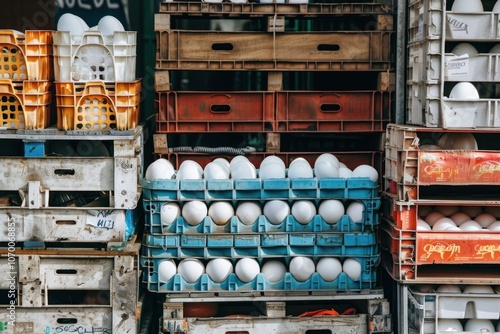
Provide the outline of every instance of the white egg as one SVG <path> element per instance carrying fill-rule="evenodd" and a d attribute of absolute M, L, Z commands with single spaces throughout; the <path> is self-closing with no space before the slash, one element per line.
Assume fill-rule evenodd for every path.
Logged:
<path fill-rule="evenodd" d="M 496 218 L 492 215 L 488 213 L 482 213 L 478 215 L 473 219 L 483 228 L 485 228 L 487 227 L 492 223 L 496 221 Z"/>
<path fill-rule="evenodd" d="M 493 288 L 489 285 L 468 285 L 464 288 L 463 293 L 466 294 L 494 294 L 495 292 Z"/>
<path fill-rule="evenodd" d="M 350 168 L 342 162 L 339 161 L 339 169 L 342 168 Z"/>
<path fill-rule="evenodd" d="M 203 169 L 199 163 L 193 160 L 184 160 L 179 167 L 179 169 L 184 167 L 185 166 L 192 166 L 196 168 L 200 173 L 203 173 Z"/>
<path fill-rule="evenodd" d="M 466 213 L 462 212 L 458 212 L 448 217 L 453 220 L 457 226 L 461 224 L 466 221 L 471 220 L 471 219 Z"/>
<path fill-rule="evenodd" d="M 474 218 L 483 212 L 483 211 L 482 207 L 476 206 L 462 206 L 461 208 L 460 206 L 460 211 L 466 213 L 472 219 Z"/>
<path fill-rule="evenodd" d="M 418 209 L 418 215 L 421 217 L 425 217 L 430 214 L 430 213 L 434 211 L 434 207 L 430 206 L 419 206 Z"/>
<path fill-rule="evenodd" d="M 440 285 L 436 290 L 436 292 L 443 293 L 462 293 L 462 291 L 458 285 L 446 284 L 442 284 L 444 285 Z"/>
<path fill-rule="evenodd" d="M 467 55 L 470 57 L 476 56 L 478 53 L 477 49 L 471 44 L 469 43 L 460 43 L 454 47 L 451 52 L 452 53 L 457 56 L 460 56 Z"/>
<path fill-rule="evenodd" d="M 316 208 L 313 202 L 306 200 L 299 200 L 294 202 L 291 208 L 291 213 L 294 218 L 301 224 L 308 224 L 313 219 L 316 214 Z"/>
<path fill-rule="evenodd" d="M 70 35 L 73 41 L 80 42 L 81 37 L 85 31 L 89 29 L 88 25 L 79 17 L 75 15 L 68 13 L 64 13 L 59 19 L 57 25 L 57 31 L 66 31 L 70 32 Z"/>
<path fill-rule="evenodd" d="M 448 232 L 454 231 L 458 232 L 459 231 L 464 231 L 457 226 L 449 226 L 445 228 L 444 231 L 450 231 Z"/>
<path fill-rule="evenodd" d="M 223 158 L 217 158 L 213 160 L 213 162 L 218 163 L 224 166 L 227 170 L 229 173 L 230 167 L 230 163 L 227 159 Z"/>
<path fill-rule="evenodd" d="M 348 205 L 348 206 L 346 210 L 346 213 L 354 223 L 358 223 L 363 221 L 363 218 L 365 209 L 364 205 L 360 202 L 353 202 Z"/>
<path fill-rule="evenodd" d="M 336 224 L 342 217 L 345 213 L 345 209 L 343 203 L 339 200 L 332 199 L 330 200 L 323 200 L 320 204 L 318 209 L 318 213 L 326 223 L 331 224 Z"/>
<path fill-rule="evenodd" d="M 500 232 L 500 221 L 496 221 L 492 223 L 486 228 L 490 231 L 499 232 Z"/>
<path fill-rule="evenodd" d="M 208 214 L 208 210 L 205 202 L 197 200 L 193 200 L 195 201 L 190 201 L 185 203 L 182 208 L 182 216 L 186 221 L 189 225 L 194 226 L 199 225 Z"/>
<path fill-rule="evenodd" d="M 240 202 L 237 207 L 236 211 L 236 215 L 239 219 L 244 225 L 252 225 L 257 220 L 260 215 L 262 215 L 262 211 L 261 207 L 258 203 L 254 202 Z"/>
<path fill-rule="evenodd" d="M 432 291 L 435 288 L 431 285 L 417 285 L 417 290 L 424 293 L 428 293 Z"/>
<path fill-rule="evenodd" d="M 209 260 L 206 266 L 206 272 L 212 281 L 216 283 L 220 283 L 227 279 L 227 278 L 233 271 L 233 266 L 230 260 L 223 258 L 218 258 Z"/>
<path fill-rule="evenodd" d="M 320 275 L 322 279 L 328 282 L 334 281 L 342 271 L 342 263 L 336 258 L 330 257 L 326 257 L 318 260 L 316 267 L 316 272 Z"/>
<path fill-rule="evenodd" d="M 496 54 L 500 53 L 500 44 L 497 44 L 493 46 L 489 51 L 490 54 Z"/>
<path fill-rule="evenodd" d="M 464 328 L 466 332 L 484 333 L 487 332 L 493 333 L 495 332 L 495 328 L 491 320 L 485 319 L 479 319 L 471 318 L 466 321 L 465 324 Z"/>
<path fill-rule="evenodd" d="M 458 212 L 459 211 L 459 207 L 457 206 L 436 206 L 435 209 L 435 211 L 442 213 L 444 216 L 448 217 Z"/>
<path fill-rule="evenodd" d="M 479 99 L 479 94 L 477 90 L 474 85 L 469 82 L 458 82 L 452 89 L 449 95 L 450 100 L 451 99 L 457 99 L 466 100 L 470 99 L 474 100 Z M 438 145 L 444 148 L 443 146 L 438 143 Z"/>
<path fill-rule="evenodd" d="M 362 270 L 361 265 L 359 261 L 353 258 L 346 258 L 343 264 L 343 270 L 351 280 L 356 280 L 361 276 L 361 272 Z"/>
<path fill-rule="evenodd" d="M 495 3 L 495 4 L 492 10 L 493 13 L 500 13 L 500 1 L 497 0 Z"/>
<path fill-rule="evenodd" d="M 314 175 L 318 178 L 338 178 L 339 176 L 339 168 L 335 166 L 332 162 L 328 161 L 324 161 L 316 162 L 314 168 Z"/>
<path fill-rule="evenodd" d="M 358 165 L 352 172 L 352 176 L 353 178 L 358 177 L 364 177 L 368 178 L 372 181 L 374 182 L 378 181 L 379 174 L 375 168 L 369 165 Z"/>
<path fill-rule="evenodd" d="M 438 332 L 463 332 L 463 327 L 461 323 L 458 319 L 438 319 Z"/>
<path fill-rule="evenodd" d="M 482 228 L 480 224 L 473 220 L 469 220 L 469 221 L 464 222 L 458 226 L 463 231 L 473 232 L 482 230 Z"/>
<path fill-rule="evenodd" d="M 452 12 L 467 13 L 476 13 L 483 12 L 484 10 L 481 0 L 454 0 L 451 10 Z"/>
<path fill-rule="evenodd" d="M 203 264 L 200 260 L 192 258 L 187 258 L 180 261 L 178 265 L 178 272 L 183 278 L 187 283 L 194 283 L 205 273 L 205 268 Z"/>
<path fill-rule="evenodd" d="M 417 223 L 416 230 L 419 231 L 431 231 L 431 227 L 423 220 L 421 219 L 417 219 Z"/>
<path fill-rule="evenodd" d="M 453 220 L 449 219 L 451 218 L 443 217 L 436 221 L 432 226 L 432 230 L 435 231 L 443 231 L 447 229 L 448 227 L 452 226 L 456 226 L 456 225 Z"/>
<path fill-rule="evenodd" d="M 438 141 L 438 145 L 442 147 L 445 150 L 478 150 L 477 142 L 473 134 L 469 133 L 446 133 L 440 137 Z"/>
<path fill-rule="evenodd" d="M 487 206 L 486 208 L 485 206 L 483 211 L 492 215 L 497 218 L 500 218 L 500 206 Z"/>
<path fill-rule="evenodd" d="M 325 161 L 327 161 L 337 168 L 341 167 L 340 166 L 340 163 L 337 157 L 334 155 L 330 153 L 324 153 L 322 154 L 316 158 L 315 163 L 315 165 L 320 162 Z"/>
<path fill-rule="evenodd" d="M 223 165 L 219 163 L 215 162 L 210 162 L 205 166 L 203 174 L 204 178 L 208 180 L 223 179 L 229 179 L 229 170 Z"/>
<path fill-rule="evenodd" d="M 235 272 L 238 278 L 243 282 L 247 283 L 253 281 L 260 272 L 260 265 L 255 259 L 251 258 L 241 258 L 236 264 L 235 268 Z"/>
<path fill-rule="evenodd" d="M 238 156 L 233 157 L 229 163 L 230 167 L 236 163 L 242 162 L 240 161 L 250 162 L 247 157 L 242 155 L 238 155 Z"/>
<path fill-rule="evenodd" d="M 178 203 L 174 202 L 167 202 L 162 205 L 160 211 L 161 226 L 166 227 L 174 223 L 177 218 L 181 215 L 181 211 L 179 206 Z"/>
<path fill-rule="evenodd" d="M 171 179 L 175 172 L 173 165 L 166 159 L 161 158 L 156 160 L 150 164 L 146 170 L 145 175 L 145 179 L 148 181 Z"/>
<path fill-rule="evenodd" d="M 261 180 L 272 179 L 281 178 L 285 178 L 286 176 L 286 169 L 281 164 L 273 162 L 269 162 L 262 166 L 260 167 L 258 175 Z"/>
<path fill-rule="evenodd" d="M 166 282 L 170 280 L 177 272 L 177 268 L 175 262 L 172 260 L 164 260 L 159 263 L 158 268 L 158 275 L 159 281 L 164 282 Z"/>
<path fill-rule="evenodd" d="M 269 163 L 277 164 L 283 168 L 284 170 L 286 167 L 284 161 L 280 158 L 276 156 L 272 155 L 270 155 L 263 159 L 263 160 L 260 164 L 259 169 L 261 169 Z"/>
<path fill-rule="evenodd" d="M 208 216 L 212 218 L 213 222 L 217 225 L 226 225 L 230 219 L 234 216 L 234 209 L 231 203 L 224 201 L 216 201 L 218 202 L 213 202 L 210 206 L 208 210 Z"/>
<path fill-rule="evenodd" d="M 180 164 L 178 171 L 177 172 L 177 179 L 182 180 L 193 180 L 202 179 L 203 177 L 203 168 L 196 162 L 191 160 L 187 160 Z"/>
<path fill-rule="evenodd" d="M 347 179 L 352 177 L 352 170 L 346 167 L 339 167 L 338 171 L 339 173 L 339 177 L 342 178 Z"/>
<path fill-rule="evenodd" d="M 277 225 L 281 224 L 284 220 L 290 213 L 290 208 L 287 202 L 282 200 L 272 200 L 266 202 L 263 209 L 264 216 L 269 220 L 272 224 Z"/>
<path fill-rule="evenodd" d="M 284 263 L 278 260 L 269 260 L 263 264 L 261 271 L 269 282 L 274 283 L 281 281 L 287 271 L 286 267 Z"/>
<path fill-rule="evenodd" d="M 302 282 L 307 281 L 310 277 L 315 271 L 315 265 L 312 259 L 307 257 L 301 256 L 293 257 L 289 264 L 289 270 L 291 274 L 297 281 Z"/>
<path fill-rule="evenodd" d="M 493 289 L 496 294 L 500 294 L 500 285 L 495 285 L 493 288 Z"/>
<path fill-rule="evenodd" d="M 309 163 L 306 159 L 300 157 L 295 159 L 290 163 L 288 170 L 288 178 L 294 179 L 295 178 L 311 178 L 315 175 L 313 175 L 313 170 Z"/>
<path fill-rule="evenodd" d="M 109 15 L 102 17 L 99 21 L 97 26 L 98 30 L 103 34 L 101 35 L 108 36 L 113 35 L 115 31 L 125 31 L 124 27 L 120 21 L 114 17 Z"/>
<path fill-rule="evenodd" d="M 257 174 L 255 166 L 249 161 L 240 159 L 241 160 L 234 162 L 236 163 L 231 163 L 230 168 L 230 174 L 231 178 L 235 180 L 246 179 L 255 179 L 257 176 Z"/>
<path fill-rule="evenodd" d="M 431 144 L 423 144 L 425 145 L 420 145 L 419 148 L 420 150 L 425 151 L 438 150 L 442 150 L 442 148 L 440 146 Z"/>
<path fill-rule="evenodd" d="M 435 211 L 433 211 L 424 218 L 426 219 L 424 219 L 427 224 L 432 227 L 438 220 L 445 217 L 442 213 Z"/>

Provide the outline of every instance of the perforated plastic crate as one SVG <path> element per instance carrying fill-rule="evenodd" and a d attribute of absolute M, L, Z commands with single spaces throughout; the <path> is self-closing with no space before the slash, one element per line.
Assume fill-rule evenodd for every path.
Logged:
<path fill-rule="evenodd" d="M 95 81 L 83 83 L 71 82 L 56 82 L 57 128 L 61 130 L 92 130 L 96 131 L 113 129 L 118 130 L 127 130 L 135 128 L 138 124 L 139 120 L 139 116 L 141 95 L 141 80 L 137 80 L 132 82 L 125 82 L 105 83 L 101 81 Z"/>
<path fill-rule="evenodd" d="M 54 49 L 54 58 L 55 80 L 65 82 L 69 81 L 80 82 L 94 81 L 117 82 L 130 82 L 136 80 L 136 45 L 137 33 L 132 31 L 115 31 L 111 36 L 104 36 L 98 31 L 89 30 L 84 32 L 83 36 L 71 36 L 70 31 L 53 31 Z"/>
<path fill-rule="evenodd" d="M 51 81 L 13 81 L 5 79 L 0 80 L 0 96 L 1 126 L 10 129 L 25 129 L 30 130 L 47 128 L 51 123 L 51 110 L 50 105 L 52 101 L 52 93 L 51 89 L 52 85 Z"/>
<path fill-rule="evenodd" d="M 52 35 L 52 31 L 26 30 L 24 35 L 12 30 L 0 30 L 0 46 L 1 50 L 0 65 L 0 79 L 6 79 L 16 81 L 28 80 L 37 81 L 52 80 L 54 75 L 52 53 L 53 55 Z"/>

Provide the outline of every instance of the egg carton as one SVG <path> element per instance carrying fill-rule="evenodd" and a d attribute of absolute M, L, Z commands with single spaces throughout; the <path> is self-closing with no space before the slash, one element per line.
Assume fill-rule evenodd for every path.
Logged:
<path fill-rule="evenodd" d="M 157 236 L 151 235 L 145 235 L 143 242 L 142 254 L 148 258 L 205 258 L 226 257 L 231 258 L 254 257 L 268 258 L 273 257 L 308 256 L 331 256 L 335 257 L 350 256 L 377 258 L 380 252 L 376 232 L 369 233 L 286 233 L 240 234 L 172 235 Z"/>
<path fill-rule="evenodd" d="M 347 179 L 337 178 L 302 178 L 298 179 L 280 178 L 263 180 L 257 179 L 245 179 L 207 180 L 203 179 L 195 180 L 166 180 L 142 181 L 144 200 L 178 201 L 189 200 L 204 200 L 208 201 L 219 200 L 250 200 L 273 199 L 353 199 L 358 200 L 378 198 L 378 182 L 372 181 L 368 178 L 351 178 Z"/>
<path fill-rule="evenodd" d="M 309 223 L 305 224 L 299 223 L 292 215 L 288 215 L 280 224 L 272 224 L 264 215 L 260 215 L 252 225 L 246 225 L 236 216 L 232 216 L 226 224 L 222 225 L 215 224 L 211 217 L 207 216 L 197 226 L 189 225 L 183 217 L 178 217 L 171 225 L 164 225 L 161 221 L 161 202 L 157 205 L 150 202 L 143 202 L 144 208 L 146 213 L 145 220 L 146 229 L 149 229 L 149 233 L 157 235 L 170 233 L 185 234 L 216 233 L 251 233 L 284 232 L 290 233 L 297 232 L 351 232 L 370 231 L 375 229 L 379 222 L 378 207 L 373 208 L 369 207 L 363 212 L 363 219 L 359 222 L 353 222 L 349 216 L 343 215 L 338 222 L 331 224 L 327 223 L 320 215 L 315 215 Z"/>

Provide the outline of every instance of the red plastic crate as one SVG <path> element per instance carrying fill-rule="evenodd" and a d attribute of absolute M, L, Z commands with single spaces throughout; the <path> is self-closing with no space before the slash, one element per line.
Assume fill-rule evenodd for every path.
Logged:
<path fill-rule="evenodd" d="M 157 111 L 157 133 L 224 132 L 229 131 L 240 132 L 259 132 L 274 131 L 274 102 L 275 96 L 274 92 L 253 91 L 211 92 L 180 91 L 156 92 L 155 106 Z"/>
<path fill-rule="evenodd" d="M 278 131 L 315 131 L 319 132 L 326 131 L 359 132 L 368 131 L 373 132 L 377 131 L 384 132 L 391 119 L 392 93 L 387 91 L 345 91 L 341 92 L 309 91 L 287 91 L 276 93 L 276 115 L 278 127 Z"/>

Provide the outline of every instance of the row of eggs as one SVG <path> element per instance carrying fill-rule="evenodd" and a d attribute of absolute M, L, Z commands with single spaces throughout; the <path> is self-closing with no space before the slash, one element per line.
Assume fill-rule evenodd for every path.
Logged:
<path fill-rule="evenodd" d="M 74 40 L 78 37 L 82 36 L 84 32 L 89 31 L 98 31 L 104 36 L 109 36 L 113 35 L 115 31 L 126 31 L 123 25 L 118 19 L 113 16 L 109 15 L 104 16 L 99 20 L 97 25 L 93 27 L 89 27 L 89 25 L 80 17 L 76 15 L 69 13 L 64 13 L 59 19 L 56 26 L 57 31 L 69 31 L 72 38 Z"/>
<path fill-rule="evenodd" d="M 479 53 L 478 51 L 472 44 L 464 42 L 465 43 L 460 43 L 453 48 L 451 52 L 452 53 L 457 56 L 464 56 L 473 57 L 478 55 Z M 489 53 L 494 54 L 499 54 L 500 52 L 500 44 L 495 44 L 489 51 Z"/>
<path fill-rule="evenodd" d="M 473 318 L 465 320 L 464 324 L 458 319 L 438 319 L 438 332 L 462 332 L 487 333 L 491 333 L 500 332 L 500 322 L 497 323 L 495 327 L 494 323 L 490 320 L 486 319 L 477 319 Z"/>
<path fill-rule="evenodd" d="M 261 266 L 257 260 L 253 258 L 242 258 L 237 261 L 234 267 L 230 259 L 222 258 L 209 259 L 206 265 L 198 259 L 192 258 L 187 258 L 180 261 L 178 265 L 171 259 L 160 262 L 158 266 L 159 281 L 168 282 L 175 274 L 181 275 L 184 280 L 189 283 L 195 283 L 202 275 L 206 273 L 214 283 L 220 283 L 227 279 L 228 276 L 234 272 L 240 281 L 247 283 L 253 281 L 259 273 L 263 274 L 269 282 L 274 283 L 281 281 L 287 271 L 286 265 L 281 260 L 268 260 Z M 311 258 L 302 256 L 292 257 L 289 263 L 288 268 L 289 272 L 297 281 L 304 282 L 308 280 L 313 273 L 317 272 L 323 280 L 330 282 L 334 281 L 341 272 L 345 272 L 350 279 L 355 280 L 359 278 L 362 270 L 360 262 L 353 258 L 346 258 L 342 263 L 339 259 L 332 257 L 325 257 L 318 260 L 316 264 Z"/>
<path fill-rule="evenodd" d="M 371 166 L 364 164 L 357 166 L 355 169 L 351 170 L 334 155 L 329 153 L 324 153 L 316 158 L 314 164 L 314 170 L 307 160 L 301 157 L 296 158 L 290 163 L 287 171 L 285 164 L 282 159 L 276 156 L 268 156 L 260 163 L 259 170 L 243 155 L 236 156 L 229 161 L 223 158 L 217 158 L 207 164 L 204 168 L 197 162 L 193 160 L 186 160 L 182 162 L 177 172 L 168 160 L 161 158 L 150 164 L 146 170 L 145 175 L 145 179 L 149 181 L 175 178 L 180 180 L 193 179 L 205 179 L 209 180 L 218 179 L 253 179 L 258 178 L 262 179 L 283 178 L 310 178 L 314 177 L 321 178 L 343 178 L 360 177 L 369 178 L 376 183 L 379 176 L 377 170 Z"/>
<path fill-rule="evenodd" d="M 240 202 L 237 206 L 235 211 L 233 206 L 230 202 L 224 201 L 216 201 L 207 206 L 205 201 L 194 200 L 183 203 L 182 210 L 177 202 L 168 202 L 162 205 L 160 213 L 161 222 L 163 226 L 168 226 L 174 223 L 177 218 L 181 216 L 185 219 L 188 224 L 192 226 L 197 226 L 203 221 L 205 217 L 209 216 L 216 225 L 226 225 L 230 219 L 235 215 L 245 225 L 251 225 L 263 214 L 268 219 L 271 224 L 278 225 L 282 223 L 290 213 L 300 224 L 306 224 L 310 223 L 316 214 L 320 215 L 327 224 L 335 224 L 346 214 L 355 223 L 363 221 L 364 205 L 360 202 L 352 202 L 345 208 L 343 202 L 339 200 L 325 200 L 320 203 L 317 210 L 315 205 L 312 201 L 304 200 L 300 200 L 294 201 L 291 207 L 287 201 L 281 200 L 272 200 L 265 202 L 263 209 L 259 203 L 251 201 Z"/>
<path fill-rule="evenodd" d="M 421 285 L 417 286 L 418 290 L 425 293 L 432 292 L 443 293 L 462 294 L 496 294 L 494 293 L 500 294 L 500 286 L 480 285 L 467 285 L 462 288 L 460 285 L 450 284 L 443 284 L 436 287 L 429 285 Z"/>
<path fill-rule="evenodd" d="M 417 231 L 462 231 L 475 232 L 484 230 L 489 231 L 500 231 L 500 220 L 497 219 L 500 213 L 500 207 L 487 207 L 489 212 L 482 212 L 481 207 L 452 207 L 444 206 L 442 207 L 436 207 L 436 210 L 428 213 L 423 218 L 417 218 Z M 422 213 L 419 209 L 419 215 L 422 217 Z"/>
<path fill-rule="evenodd" d="M 484 8 L 482 3 L 481 0 L 455 0 L 452 5 L 451 10 L 452 12 L 465 13 L 479 13 L 484 12 Z M 500 1 L 496 1 L 496 2 L 492 10 L 493 13 L 500 13 Z"/>

